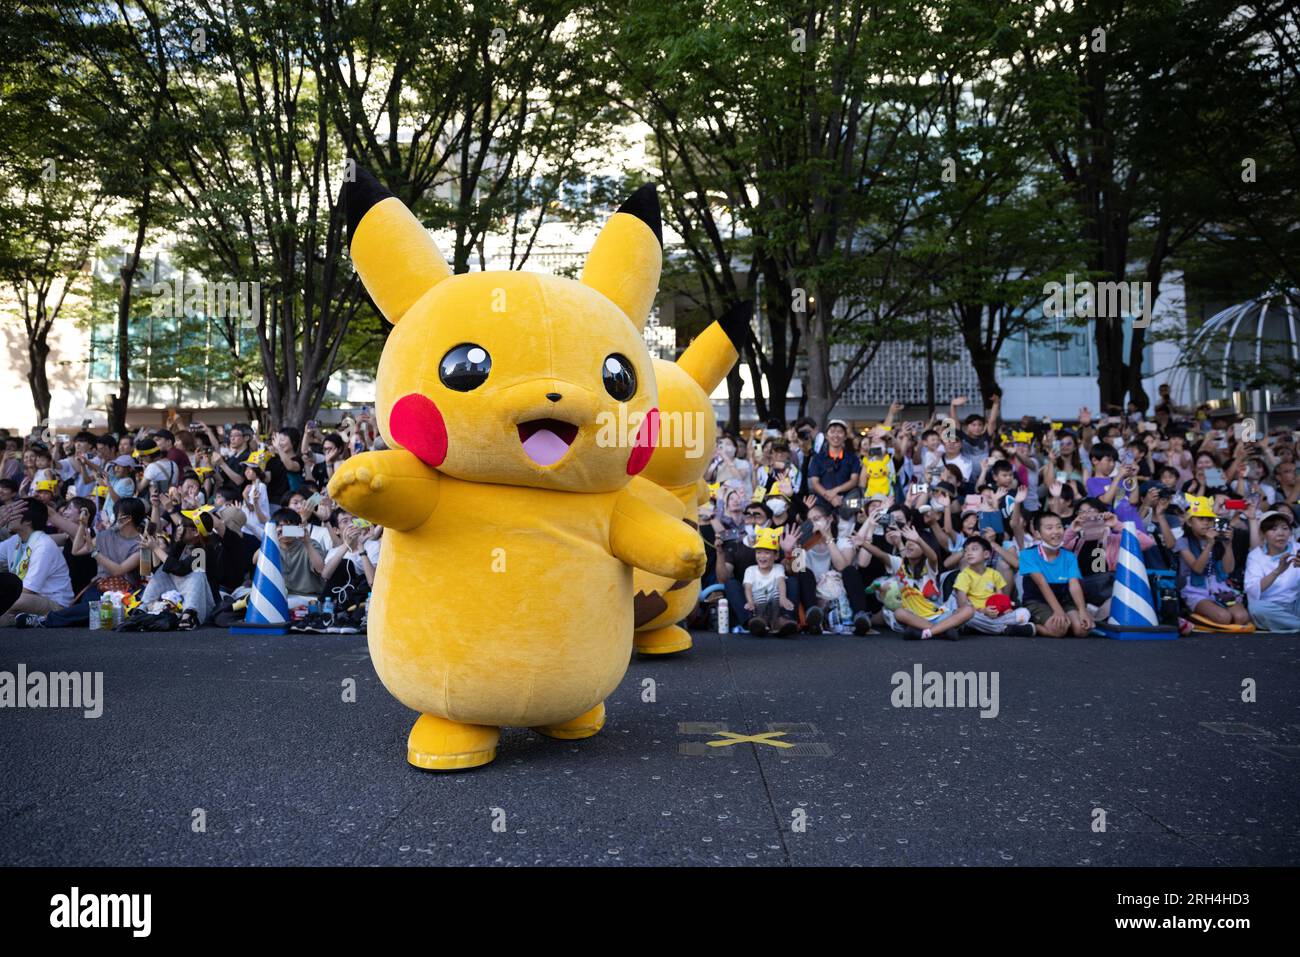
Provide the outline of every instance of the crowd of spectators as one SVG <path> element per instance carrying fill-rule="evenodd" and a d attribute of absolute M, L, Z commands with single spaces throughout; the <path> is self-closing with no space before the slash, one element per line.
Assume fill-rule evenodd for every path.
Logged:
<path fill-rule="evenodd" d="M 290 426 L 260 437 L 248 424 L 172 420 L 165 428 L 140 430 L 119 435 L 84 430 L 70 434 L 42 428 L 23 438 L 0 431 L 4 449 L 0 467 L 0 626 L 59 627 L 89 623 L 92 604 L 109 595 L 124 595 L 132 606 L 155 607 L 160 601 L 202 625 L 223 605 L 236 609 L 248 592 L 267 523 L 273 523 L 291 609 L 324 605 L 342 610 L 363 608 L 378 564 L 382 529 L 339 509 L 327 494 L 328 479 L 346 457 L 376 446 L 376 433 L 369 410 L 345 419 L 341 431 L 325 431 L 312 421 L 303 432 Z"/>
<path fill-rule="evenodd" d="M 1207 408 L 1178 410 L 1164 391 L 1154 411 L 1096 416 L 1084 407 L 1070 423 L 1028 418 L 1004 423 L 997 399 L 981 414 L 962 396 L 926 420 L 905 420 L 898 402 L 878 424 L 857 428 L 838 418 L 821 425 L 808 418 L 721 434 L 706 473 L 714 500 L 700 511 L 700 527 L 711 558 L 704 585 L 722 585 L 734 630 L 756 635 L 834 632 L 864 635 L 887 629 L 920 639 L 978 633 L 1059 637 L 1088 635 L 1108 617 L 1125 528 L 1133 530 L 1163 622 L 1187 632 L 1193 625 L 1300 633 L 1300 549 L 1297 545 L 1297 433 L 1281 427 L 1257 435 L 1254 422 Z M 40 430 L 24 438 L 0 432 L 0 626 L 63 627 L 88 622 L 92 603 L 113 592 L 146 607 L 170 601 L 200 624 L 247 596 L 267 523 L 274 525 L 290 607 L 363 608 L 379 562 L 382 529 L 342 510 L 327 496 L 328 479 L 347 456 L 381 445 L 368 410 L 335 431 L 286 427 L 263 437 L 241 422 L 215 427 L 199 420 L 120 435 Z"/>
<path fill-rule="evenodd" d="M 699 515 L 712 560 L 705 584 L 723 585 L 732 629 L 757 635 L 892 630 L 917 639 L 979 633 L 1056 637 L 1094 635 L 1097 622 L 1107 620 L 1124 530 L 1133 529 L 1163 623 L 1185 632 L 1197 627 L 1300 633 L 1300 556 L 1296 536 L 1300 491 L 1296 470 L 1298 433 L 1282 427 L 1257 435 L 1255 421 L 1208 408 L 1178 409 L 1164 389 L 1150 416 L 1135 410 L 1098 417 L 1084 407 L 1071 423 L 1030 418 L 1003 422 L 997 398 L 984 412 L 971 412 L 964 396 L 926 420 L 901 420 L 904 406 L 895 403 L 881 423 L 856 429 L 840 418 L 820 424 L 810 419 L 722 434 L 706 475 L 715 498 Z"/>

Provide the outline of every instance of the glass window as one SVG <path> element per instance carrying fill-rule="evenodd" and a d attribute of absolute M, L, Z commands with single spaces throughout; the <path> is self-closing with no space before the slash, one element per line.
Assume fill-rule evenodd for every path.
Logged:
<path fill-rule="evenodd" d="M 1042 316 L 1041 309 L 1038 309 L 1035 323 L 1028 331 L 1028 376 L 1055 376 L 1059 374 L 1058 352 L 1060 347 L 1053 339 L 1051 334 L 1056 331 L 1056 318 Z"/>
<path fill-rule="evenodd" d="M 1087 326 L 1074 326 L 1063 320 L 1058 320 L 1060 324 L 1060 331 L 1069 337 L 1057 346 L 1060 362 L 1060 376 L 1090 376 L 1092 372 L 1091 350 L 1092 340 L 1092 327 L 1090 322 Z"/>
<path fill-rule="evenodd" d="M 104 380 L 117 378 L 115 323 L 102 322 L 92 325 L 90 373 L 90 378 Z"/>

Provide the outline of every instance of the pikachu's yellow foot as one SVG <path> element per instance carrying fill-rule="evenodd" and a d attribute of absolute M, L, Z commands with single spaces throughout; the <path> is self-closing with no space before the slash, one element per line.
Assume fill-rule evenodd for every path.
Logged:
<path fill-rule="evenodd" d="M 472 768 L 487 764 L 494 760 L 500 731 L 495 727 L 462 723 L 423 713 L 417 720 L 408 737 L 408 762 L 418 768 L 433 770 L 456 770 Z"/>
<path fill-rule="evenodd" d="M 634 633 L 634 646 L 637 653 L 644 655 L 664 655 L 676 653 L 690 649 L 692 645 L 691 635 L 684 629 L 676 625 Z"/>
<path fill-rule="evenodd" d="M 603 728 L 605 721 L 605 707 L 603 702 L 587 712 L 573 719 L 555 725 L 541 726 L 531 729 L 538 733 L 549 737 L 566 740 L 584 739 L 595 735 Z"/>

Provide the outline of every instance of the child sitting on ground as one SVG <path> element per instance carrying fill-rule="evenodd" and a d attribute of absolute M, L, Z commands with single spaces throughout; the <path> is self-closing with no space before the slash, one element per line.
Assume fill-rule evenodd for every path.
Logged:
<path fill-rule="evenodd" d="M 1004 633 L 1018 637 L 1031 637 L 1035 634 L 1028 609 L 1013 607 L 1010 597 L 1011 585 L 997 569 L 989 568 L 987 564 L 992 554 L 992 545 L 982 538 L 971 538 L 963 549 L 965 566 L 958 574 L 954 587 L 958 608 L 973 607 L 974 613 L 967 624 L 973 629 L 990 634 Z"/>
<path fill-rule="evenodd" d="M 956 608 L 954 599 L 944 600 L 937 579 L 938 557 L 911 524 L 901 526 L 901 557 L 881 550 L 867 536 L 863 548 L 883 561 L 889 575 L 896 578 L 903 584 L 901 604 L 895 611 L 886 606 L 881 613 L 889 628 L 903 633 L 905 638 L 926 640 L 936 637 L 956 639 L 960 627 L 972 618 L 975 609 L 969 605 L 960 609 Z"/>
<path fill-rule="evenodd" d="M 762 636 L 774 632 L 784 638 L 798 631 L 798 624 L 785 613 L 794 611 L 794 604 L 787 596 L 784 567 L 775 561 L 780 552 L 779 532 L 775 529 L 759 528 L 756 532 L 754 551 L 756 564 L 746 569 L 744 576 L 745 608 L 750 614 L 748 626 L 751 635 Z"/>
<path fill-rule="evenodd" d="M 1077 556 L 1061 547 L 1066 529 L 1060 517 L 1050 512 L 1039 512 L 1033 521 L 1040 541 L 1035 547 L 1022 549 L 1019 556 L 1023 598 L 1035 627 L 1035 634 L 1051 637 L 1063 637 L 1068 633 L 1076 637 L 1085 637 L 1093 630 L 1094 622 L 1087 609 Z M 1067 611 L 1065 607 L 1067 601 L 1074 607 Z"/>
<path fill-rule="evenodd" d="M 1183 537 L 1177 541 L 1178 573 L 1177 583 L 1182 600 L 1189 611 L 1219 625 L 1245 625 L 1251 623 L 1251 617 L 1238 591 L 1229 584 L 1228 578 L 1236 566 L 1230 531 L 1220 532 L 1216 526 L 1217 519 L 1211 498 L 1186 495 L 1190 510 L 1185 519 Z"/>

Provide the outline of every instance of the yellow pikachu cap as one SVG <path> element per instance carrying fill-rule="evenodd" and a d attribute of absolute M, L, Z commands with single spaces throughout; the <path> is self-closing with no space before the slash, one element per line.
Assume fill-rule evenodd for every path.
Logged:
<path fill-rule="evenodd" d="M 182 515 L 193 523 L 201 537 L 205 537 L 212 531 L 214 519 L 213 513 L 215 509 L 210 505 L 202 505 L 195 509 L 181 511 Z"/>
<path fill-rule="evenodd" d="M 713 483 L 708 483 L 708 487 L 711 500 L 716 499 L 721 486 L 721 482 L 715 482 Z"/>
<path fill-rule="evenodd" d="M 201 479 L 213 473 L 214 470 L 210 467 L 196 466 L 192 469 Z"/>
<path fill-rule="evenodd" d="M 1025 444 L 1029 444 L 1033 441 L 1034 433 L 1029 431 L 1013 431 L 1012 436 L 1015 443 Z"/>
<path fill-rule="evenodd" d="M 264 449 L 259 449 L 249 454 L 245 463 L 259 469 L 264 468 L 271 456 L 271 451 Z"/>
<path fill-rule="evenodd" d="M 1205 497 L 1190 495 L 1185 495 L 1189 508 L 1186 516 L 1215 519 L 1217 516 L 1213 509 L 1213 499 L 1209 497 Z"/>
<path fill-rule="evenodd" d="M 768 528 L 758 528 L 756 532 L 755 550 L 764 549 L 776 551 L 780 552 L 780 533 L 778 529 Z"/>
<path fill-rule="evenodd" d="M 46 491 L 55 492 L 59 489 L 60 483 L 58 479 L 48 479 L 35 482 L 35 489 L 38 491 Z"/>

